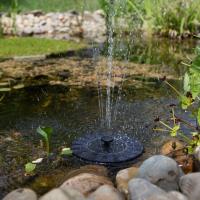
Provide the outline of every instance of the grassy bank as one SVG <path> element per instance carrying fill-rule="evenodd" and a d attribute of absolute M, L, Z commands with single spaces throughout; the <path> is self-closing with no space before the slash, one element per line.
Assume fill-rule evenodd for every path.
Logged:
<path fill-rule="evenodd" d="M 76 10 L 80 11 L 84 9 L 85 10 L 89 10 L 93 11 L 94 10 L 99 9 L 99 0 L 0 0 L 0 6 L 1 10 L 6 11 L 8 11 L 13 8 L 11 7 L 16 7 L 17 5 L 17 10 L 21 11 L 40 10 L 44 11 L 45 12 L 66 11 L 69 10 Z"/>
<path fill-rule="evenodd" d="M 14 38 L 0 38 L 0 58 L 4 58 L 9 57 L 16 56 L 37 55 L 55 53 L 64 52 L 70 50 L 77 50 L 86 47 L 86 44 L 82 43 L 79 42 L 79 43 L 71 41 L 57 40 L 46 39 L 32 38 L 20 38 L 16 37 Z"/>
<path fill-rule="evenodd" d="M 128 23 L 129 29 L 133 30 L 137 27 L 150 36 L 155 33 L 163 36 L 180 37 L 185 37 L 193 35 L 199 33 L 200 27 L 200 0 L 173 0 L 175 1 L 167 0 L 133 0 L 115 1 L 115 4 L 109 7 L 107 0 L 99 0 L 105 11 L 108 11 L 108 7 L 112 10 L 114 6 L 115 16 L 119 16 L 126 19 L 126 23 Z"/>

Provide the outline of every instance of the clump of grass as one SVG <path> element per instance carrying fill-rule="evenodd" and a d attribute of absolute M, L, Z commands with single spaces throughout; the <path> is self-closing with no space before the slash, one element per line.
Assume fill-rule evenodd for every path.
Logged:
<path fill-rule="evenodd" d="M 54 53 L 65 52 L 69 50 L 78 50 L 86 47 L 86 44 L 82 42 L 78 42 L 62 40 L 44 39 L 37 38 L 31 37 L 26 37 L 22 38 L 16 37 L 12 37 L 14 38 L 0 38 L 0 57 L 2 58 L 16 56 L 17 56 L 37 55 Z"/>
<path fill-rule="evenodd" d="M 200 13 L 198 12 L 200 8 L 200 0 L 177 0 L 173 1 L 167 0 L 142 0 L 140 4 L 138 0 L 127 0 L 129 7 L 129 12 L 136 12 L 141 21 L 144 29 L 145 29 L 149 32 L 161 32 L 166 33 L 172 30 L 176 31 L 178 35 L 182 35 L 184 32 L 188 31 L 193 34 L 196 30 L 196 26 L 200 21 Z"/>
<path fill-rule="evenodd" d="M 93 11 L 94 10 L 99 9 L 99 4 L 98 0 L 18 0 L 18 6 L 19 10 L 23 11 L 40 10 L 44 11 L 45 12 L 55 12 L 60 11 L 75 10 L 80 11 L 84 8 L 85 10 L 89 10 Z M 8 11 L 11 5 L 13 0 L 1 0 L 1 4 L 3 5 L 4 9 L 4 11 Z"/>
<path fill-rule="evenodd" d="M 175 1 L 167 0 L 124 0 L 126 1 L 115 0 L 115 16 L 117 17 L 119 16 L 126 19 L 125 21 L 128 22 L 130 31 L 137 26 L 147 33 L 148 36 L 151 36 L 156 33 L 160 33 L 163 35 L 170 35 L 171 32 L 175 31 L 175 36 L 184 36 L 186 32 L 189 35 L 195 34 L 199 25 L 200 27 L 200 0 L 173 0 Z M 108 12 L 108 8 L 109 0 L 99 0 L 101 6 L 105 12 Z"/>

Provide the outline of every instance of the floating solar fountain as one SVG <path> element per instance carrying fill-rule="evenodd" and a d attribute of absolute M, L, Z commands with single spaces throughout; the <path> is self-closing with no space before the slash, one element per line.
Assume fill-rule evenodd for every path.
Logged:
<path fill-rule="evenodd" d="M 124 134 L 117 134 L 103 133 L 105 134 L 100 133 L 97 133 L 93 134 L 89 134 L 74 141 L 71 147 L 74 155 L 84 160 L 92 162 L 109 164 L 125 162 L 133 160 L 139 156 L 143 153 L 143 147 L 141 143 L 137 140 Z"/>

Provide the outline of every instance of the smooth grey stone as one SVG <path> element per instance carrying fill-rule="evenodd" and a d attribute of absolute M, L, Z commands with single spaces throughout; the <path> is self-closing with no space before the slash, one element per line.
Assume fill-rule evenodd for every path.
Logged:
<path fill-rule="evenodd" d="M 4 197 L 3 200 L 37 200 L 37 196 L 35 192 L 29 189 L 24 188 L 21 188 L 17 189 L 11 192 Z"/>
<path fill-rule="evenodd" d="M 182 192 L 184 194 L 191 200 L 199 200 L 200 198 L 200 173 L 192 173 L 181 177 L 180 182 L 179 180 L 179 185 Z"/>
<path fill-rule="evenodd" d="M 104 185 L 100 187 L 94 192 L 89 195 L 88 200 L 125 200 L 124 196 L 115 188 L 112 186 L 108 185 Z"/>
<path fill-rule="evenodd" d="M 174 160 L 166 156 L 160 155 L 155 155 L 157 156 L 153 156 L 143 162 L 143 163 L 140 167 L 138 173 L 138 178 L 143 178 L 158 186 L 166 191 L 177 190 L 179 189 L 178 185 L 179 179 L 183 174 L 182 170 Z"/>
<path fill-rule="evenodd" d="M 172 191 L 170 192 L 166 195 L 170 198 L 168 199 L 179 200 L 188 200 L 188 198 L 181 193 L 176 191 Z"/>
<path fill-rule="evenodd" d="M 154 196 L 166 196 L 167 193 L 166 192 L 155 185 L 154 185 L 148 181 L 147 180 L 138 178 L 135 178 L 130 181 L 129 181 L 128 185 L 129 197 L 130 200 L 146 200 Z"/>
<path fill-rule="evenodd" d="M 78 191 L 73 189 L 74 188 L 66 187 L 64 188 L 66 189 L 57 188 L 52 190 L 40 198 L 40 200 L 85 200 L 84 196 L 79 192 Z"/>

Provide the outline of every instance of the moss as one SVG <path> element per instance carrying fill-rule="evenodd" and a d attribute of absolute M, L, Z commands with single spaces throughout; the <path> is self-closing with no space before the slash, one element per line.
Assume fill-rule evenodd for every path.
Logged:
<path fill-rule="evenodd" d="M 78 42 L 62 40 L 44 39 L 28 37 L 21 38 L 17 37 L 12 37 L 14 38 L 0 38 L 0 58 L 3 58 L 15 56 L 20 56 L 37 55 L 54 53 L 65 52 L 71 50 L 78 50 L 83 48 L 87 45 L 83 42 Z"/>

